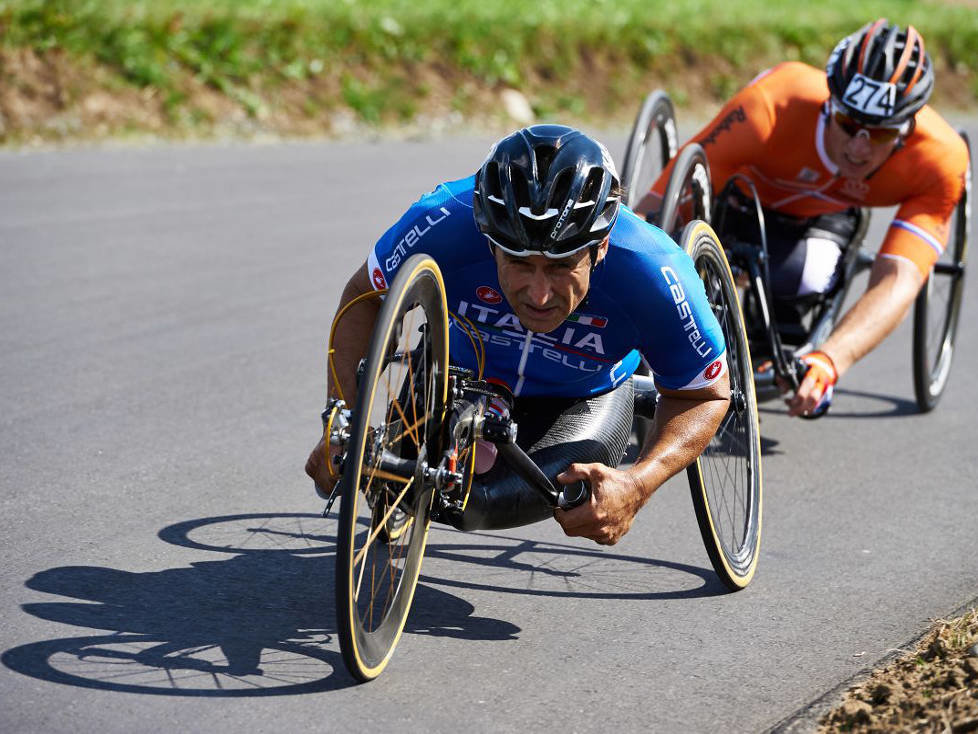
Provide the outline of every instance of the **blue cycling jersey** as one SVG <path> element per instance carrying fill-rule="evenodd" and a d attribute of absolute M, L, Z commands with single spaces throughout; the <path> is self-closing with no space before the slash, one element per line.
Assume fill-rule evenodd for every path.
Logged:
<path fill-rule="evenodd" d="M 470 339 L 456 323 L 456 313 L 476 326 L 485 345 L 485 377 L 501 380 L 518 396 L 590 397 L 610 390 L 634 373 L 643 354 L 660 386 L 679 390 L 708 386 L 722 375 L 726 366 L 724 339 L 691 260 L 664 232 L 646 223 L 624 206 L 611 232 L 608 254 L 592 273 L 588 298 L 556 329 L 546 334 L 529 331 L 520 324 L 500 289 L 494 257 L 472 217 L 473 177 L 442 184 L 416 202 L 378 241 L 368 257 L 368 269 L 374 288 L 386 288 L 403 262 L 414 253 L 430 254 L 442 270 L 450 313 L 450 351 L 453 364 L 475 370 L 478 362 Z"/>

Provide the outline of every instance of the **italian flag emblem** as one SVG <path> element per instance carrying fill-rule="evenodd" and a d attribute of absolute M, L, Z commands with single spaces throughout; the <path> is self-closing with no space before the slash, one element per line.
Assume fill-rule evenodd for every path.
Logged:
<path fill-rule="evenodd" d="M 608 324 L 608 319 L 603 317 L 578 313 L 572 313 L 567 320 L 576 323 L 587 326 L 591 326 L 597 328 L 603 328 Z"/>

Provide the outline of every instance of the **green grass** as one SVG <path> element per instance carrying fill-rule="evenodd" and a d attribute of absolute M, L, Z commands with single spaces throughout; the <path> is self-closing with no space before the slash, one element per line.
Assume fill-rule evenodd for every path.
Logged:
<path fill-rule="evenodd" d="M 583 97 L 590 93 L 614 103 L 646 89 L 649 77 L 667 80 L 682 101 L 683 72 L 691 66 L 712 69 L 709 88 L 716 98 L 730 93 L 762 67 L 780 59 L 798 59 L 821 66 L 836 40 L 878 15 L 918 26 L 941 65 L 978 77 L 978 11 L 972 3 L 919 0 L 866 1 L 826 0 L 804 7 L 791 0 L 669 0 L 307 0 L 211 0 L 0 0 L 0 48 L 31 48 L 42 54 L 58 48 L 71 56 L 95 61 L 135 87 L 158 87 L 178 106 L 188 77 L 228 96 L 252 115 L 260 115 L 266 96 L 284 86 L 326 81 L 335 83 L 341 102 L 367 122 L 404 121 L 417 113 L 428 93 L 417 72 L 426 69 L 486 88 L 514 86 L 530 93 L 535 107 L 543 112 L 581 114 Z"/>

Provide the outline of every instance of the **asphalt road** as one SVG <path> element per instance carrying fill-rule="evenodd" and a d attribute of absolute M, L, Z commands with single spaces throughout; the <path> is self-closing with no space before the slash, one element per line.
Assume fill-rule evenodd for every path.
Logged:
<path fill-rule="evenodd" d="M 472 535 L 434 528 L 412 615 L 390 668 L 373 684 L 354 686 L 339 657 L 332 600 L 334 523 L 317 519 L 322 508 L 301 468 L 319 434 L 326 332 L 341 289 L 376 237 L 424 190 L 474 170 L 490 141 L 459 139 L 434 143 L 322 144 L 174 147 L 0 154 L 0 497 L 2 649 L 0 727 L 4 732 L 277 731 L 758 731 L 775 725 L 978 595 L 978 453 L 975 448 L 978 285 L 971 278 L 949 388 L 935 413 L 918 415 L 912 397 L 909 323 L 845 377 L 830 417 L 816 422 L 790 421 L 776 403 L 763 405 L 765 498 L 762 555 L 756 579 L 743 593 L 727 594 L 709 569 L 684 481 L 674 480 L 654 497 L 623 542 L 609 549 L 566 538 L 552 521 L 511 531 Z M 874 244 L 886 217 L 875 218 Z"/>

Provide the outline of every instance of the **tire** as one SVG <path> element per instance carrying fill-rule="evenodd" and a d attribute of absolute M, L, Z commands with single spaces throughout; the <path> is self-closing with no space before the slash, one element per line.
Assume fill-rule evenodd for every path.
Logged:
<path fill-rule="evenodd" d="M 362 682 L 373 679 L 385 669 L 401 634 L 412 602 L 427 539 L 434 488 L 423 479 L 421 468 L 428 457 L 441 457 L 441 428 L 448 397 L 448 326 L 444 284 L 438 266 L 429 256 L 415 255 L 405 262 L 389 290 L 379 314 L 359 387 L 340 485 L 341 507 L 337 532 L 336 599 L 337 626 L 343 660 L 353 676 Z M 419 468 L 410 479 L 383 479 L 377 465 L 378 445 L 387 453 L 416 462 Z"/>
<path fill-rule="evenodd" d="M 956 207 L 950 223 L 950 241 L 917 297 L 914 310 L 913 369 L 916 401 L 921 412 L 929 412 L 937 405 L 946 386 L 950 371 L 965 281 L 965 271 L 970 220 L 972 173 L 969 144 L 969 163 L 966 174 L 964 192 Z M 968 137 L 962 132 L 962 136 L 968 145 Z"/>
<path fill-rule="evenodd" d="M 694 221 L 685 227 L 681 240 L 687 253 L 692 257 L 722 329 L 727 346 L 727 360 L 731 386 L 731 400 L 729 409 L 713 439 L 700 456 L 687 470 L 694 508 L 703 540 L 714 569 L 726 586 L 735 591 L 746 587 L 754 575 L 759 555 L 762 509 L 762 479 L 760 438 L 752 364 L 736 289 L 722 246 L 708 223 Z"/>
<path fill-rule="evenodd" d="M 712 194 L 709 166 L 702 146 L 696 143 L 691 143 L 682 150 L 673 169 L 663 196 L 663 201 L 658 220 L 658 226 L 674 237 L 686 224 L 695 220 L 710 222 Z"/>
<path fill-rule="evenodd" d="M 626 204 L 633 209 L 649 190 L 669 160 L 675 156 L 678 146 L 674 108 L 668 95 L 661 90 L 655 90 L 646 97 L 636 118 L 626 147 L 621 179 L 626 191 Z"/>

